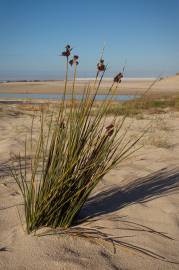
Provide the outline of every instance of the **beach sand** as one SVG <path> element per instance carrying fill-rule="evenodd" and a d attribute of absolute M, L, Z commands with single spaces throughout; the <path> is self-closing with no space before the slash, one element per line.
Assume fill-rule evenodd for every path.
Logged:
<path fill-rule="evenodd" d="M 151 80 L 123 80 L 116 90 L 116 94 L 137 95 L 143 93 L 154 83 L 150 91 L 150 93 L 158 95 L 163 94 L 163 95 L 178 94 L 179 92 L 179 76 L 175 76 L 171 77 L 167 77 L 161 80 L 157 80 L 155 83 Z M 23 93 L 27 94 L 28 93 L 56 94 L 63 93 L 64 89 L 64 81 L 46 81 L 44 82 L 20 82 L 0 83 L 0 93 Z M 84 80 L 76 81 L 75 93 L 79 94 L 83 92 L 84 86 L 90 85 L 93 86 L 93 81 Z M 108 80 L 104 80 L 101 85 L 99 93 L 106 93 L 109 86 L 111 86 L 112 81 Z M 68 86 L 68 91 L 70 91 L 72 85 L 72 81 L 69 81 Z"/>
<path fill-rule="evenodd" d="M 24 151 L 24 138 L 30 131 L 32 111 L 20 110 L 17 104 L 1 104 L 0 111 L 0 269 L 5 270 L 57 270 L 108 269 L 115 270 L 119 269 L 128 270 L 160 270 L 179 269 L 179 265 L 152 258 L 132 249 L 125 247 L 125 243 L 129 243 L 151 251 L 172 261 L 179 261 L 179 159 L 179 131 L 178 127 L 179 113 L 169 111 L 163 114 L 158 115 L 144 114 L 141 119 L 127 119 L 127 123 L 133 121 L 130 131 L 130 136 L 137 136 L 153 118 L 152 128 L 143 140 L 144 147 L 137 152 L 128 160 L 122 162 L 119 167 L 108 173 L 97 187 L 81 211 L 79 219 L 91 218 L 79 225 L 85 228 L 97 229 L 121 241 L 121 245 L 116 247 L 116 251 L 114 255 L 113 244 L 100 241 L 93 241 L 76 236 L 65 235 L 41 236 L 27 235 L 23 228 L 24 224 L 22 202 L 22 197 L 8 170 L 10 154 Z M 171 239 L 161 236 L 158 232 L 165 233 Z M 175 88 L 175 92 L 179 90 Z"/>

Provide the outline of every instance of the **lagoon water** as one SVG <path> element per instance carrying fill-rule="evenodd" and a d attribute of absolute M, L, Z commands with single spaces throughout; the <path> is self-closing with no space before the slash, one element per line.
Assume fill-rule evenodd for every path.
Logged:
<path fill-rule="evenodd" d="M 54 100 L 59 99 L 60 101 L 63 97 L 63 94 L 25 94 L 7 93 L 0 93 L 0 98 L 13 98 L 20 99 L 18 98 L 25 99 L 50 99 Z M 128 95 L 115 95 L 114 97 L 113 95 L 113 100 L 121 101 L 125 101 L 134 99 L 139 97 L 140 96 Z M 97 95 L 94 100 L 101 101 L 105 99 L 106 99 L 106 95 Z M 75 99 L 77 100 L 81 100 L 82 99 L 82 95 L 75 95 Z M 72 99 L 72 96 L 70 95 L 66 95 L 66 99 L 68 100 Z M 109 96 L 108 98 L 110 98 Z"/>

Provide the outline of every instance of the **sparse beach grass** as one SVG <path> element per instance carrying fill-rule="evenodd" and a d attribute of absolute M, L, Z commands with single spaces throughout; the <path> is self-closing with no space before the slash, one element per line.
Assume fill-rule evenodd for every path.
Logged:
<path fill-rule="evenodd" d="M 139 98 L 137 98 L 134 100 L 122 102 L 114 102 L 112 106 L 106 112 L 106 114 L 111 115 L 122 115 L 126 114 L 129 116 L 141 115 L 143 113 L 152 114 L 156 114 L 165 113 L 165 110 L 168 109 L 172 111 L 178 111 L 179 109 L 179 96 L 163 97 L 160 98 L 155 96 L 149 95 Z"/>

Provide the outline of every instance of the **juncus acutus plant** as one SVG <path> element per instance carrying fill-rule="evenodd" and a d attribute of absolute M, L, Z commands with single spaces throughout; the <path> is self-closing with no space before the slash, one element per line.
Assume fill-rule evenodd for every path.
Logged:
<path fill-rule="evenodd" d="M 95 103 L 103 76 L 106 70 L 106 64 L 101 58 L 97 66 L 97 73 L 96 78 L 100 75 L 99 83 L 94 92 L 90 87 L 86 87 L 83 92 L 78 106 L 72 106 L 68 111 L 65 106 L 66 98 L 66 90 L 68 78 L 68 65 L 74 66 L 74 82 L 75 82 L 79 56 L 75 55 L 69 60 L 72 49 L 70 45 L 67 45 L 64 52 L 62 52 L 62 56 L 66 58 L 66 76 L 63 99 L 60 103 L 57 115 L 54 120 L 52 116 L 47 128 L 43 112 L 41 116 L 41 125 L 40 132 L 37 144 L 32 148 L 36 151 L 30 158 L 30 169 L 27 169 L 27 148 L 25 145 L 25 158 L 19 153 L 19 171 L 12 168 L 11 172 L 18 185 L 23 196 L 26 222 L 27 232 L 29 233 L 43 227 L 49 226 L 54 228 L 59 227 L 68 228 L 74 224 L 82 207 L 95 187 L 108 172 L 119 164 L 124 159 L 128 157 L 132 152 L 136 150 L 136 145 L 140 138 L 125 141 L 126 131 L 123 127 L 125 116 L 121 117 L 115 117 L 110 120 L 106 118 L 106 111 L 112 106 L 110 101 L 113 96 L 113 91 L 120 82 L 123 75 L 120 73 L 114 78 L 113 82 L 100 106 L 95 109 L 95 113 L 91 115 L 91 111 L 95 107 Z M 75 101 L 75 87 L 73 82 L 71 101 Z"/>

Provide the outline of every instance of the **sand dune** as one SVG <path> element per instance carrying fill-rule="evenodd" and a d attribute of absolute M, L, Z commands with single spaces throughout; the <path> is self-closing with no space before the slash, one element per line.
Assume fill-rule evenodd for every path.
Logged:
<path fill-rule="evenodd" d="M 104 178 L 82 210 L 78 220 L 88 219 L 80 225 L 86 228 L 97 228 L 103 232 L 114 237 L 119 237 L 118 240 L 148 249 L 172 261 L 179 261 L 179 168 L 178 117 L 178 113 L 164 115 L 167 127 L 164 131 L 161 127 L 154 133 L 149 133 L 144 142 L 145 147 L 138 152 L 135 157 L 123 162 L 118 169 L 113 170 Z M 31 120 L 30 116 L 23 114 L 12 115 L 5 112 L 0 117 L 0 240 L 0 269 L 5 270 L 42 270 L 46 269 L 50 270 L 101 269 L 159 270 L 179 269 L 179 265 L 152 258 L 136 251 L 122 246 L 117 247 L 116 254 L 113 253 L 113 245 L 101 242 L 97 243 L 78 237 L 56 235 L 39 237 L 25 234 L 17 210 L 18 208 L 23 222 L 22 198 L 16 185 L 10 176 L 7 168 L 10 151 L 21 151 L 23 147 L 23 139 L 28 130 Z M 144 119 L 135 120 L 131 134 L 139 132 L 151 118 L 147 115 Z M 164 132 L 167 143 L 158 146 L 152 140 L 159 137 Z M 160 236 L 157 232 L 161 232 L 176 240 Z M 88 223 L 89 218 L 94 222 Z"/>
<path fill-rule="evenodd" d="M 178 76 L 173 76 L 164 78 L 158 82 L 157 81 L 156 88 L 158 87 L 160 89 L 167 89 L 167 87 L 169 91 L 172 90 L 176 89 L 178 92 L 179 88 L 179 76 L 177 75 Z"/>

